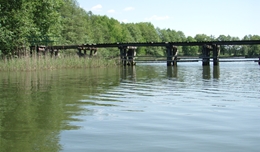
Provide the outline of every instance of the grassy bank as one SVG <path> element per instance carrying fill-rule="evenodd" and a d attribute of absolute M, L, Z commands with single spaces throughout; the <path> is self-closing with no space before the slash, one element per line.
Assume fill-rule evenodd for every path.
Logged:
<path fill-rule="evenodd" d="M 33 57 L 15 58 L 7 60 L 0 60 L 0 71 L 25 71 L 46 70 L 64 69 L 75 68 L 95 68 L 102 67 L 115 66 L 119 64 L 119 60 L 117 59 L 113 59 L 95 58 L 80 58 L 77 56 L 70 56 L 62 58 L 52 58 L 48 56 L 44 56 L 46 57 Z"/>

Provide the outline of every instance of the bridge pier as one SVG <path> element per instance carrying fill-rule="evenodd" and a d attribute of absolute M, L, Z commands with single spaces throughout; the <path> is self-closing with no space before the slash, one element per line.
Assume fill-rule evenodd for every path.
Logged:
<path fill-rule="evenodd" d="M 219 45 L 214 44 L 213 46 L 212 44 L 213 50 L 213 62 L 214 66 L 218 66 L 219 65 L 219 61 L 220 47 Z"/>
<path fill-rule="evenodd" d="M 177 66 L 177 57 L 178 51 L 176 46 L 170 45 L 168 46 L 166 46 L 167 63 L 167 66 L 172 66 L 170 65 Z"/>
<path fill-rule="evenodd" d="M 37 45 L 36 49 L 37 53 L 38 56 L 42 55 L 45 56 L 47 52 L 46 46 L 41 45 Z"/>
<path fill-rule="evenodd" d="M 204 44 L 202 48 L 202 65 L 205 66 L 209 66 L 210 64 L 210 49 L 208 45 Z"/>
<path fill-rule="evenodd" d="M 87 50 L 91 50 L 90 51 L 89 57 L 93 57 L 92 56 L 97 54 L 97 48 L 91 47 L 78 47 L 77 50 L 78 48 L 78 53 L 79 57 L 84 57 L 84 59 L 87 55 Z M 85 53 L 82 53 L 82 49 L 84 52 Z"/>
<path fill-rule="evenodd" d="M 119 46 L 120 52 L 120 58 L 123 66 L 126 66 L 126 61 L 127 57 L 126 48 L 125 46 Z"/>
<path fill-rule="evenodd" d="M 83 49 L 82 48 L 78 48 L 78 53 L 77 53 L 79 57 L 85 56 L 84 55 L 82 52 Z"/>
<path fill-rule="evenodd" d="M 138 47 L 135 47 L 131 46 L 133 47 L 128 47 L 127 55 L 128 57 L 128 65 L 131 65 L 132 66 L 136 64 L 136 62 L 134 61 L 136 54 L 136 48 Z"/>
<path fill-rule="evenodd" d="M 167 48 L 166 46 L 166 51 L 167 59 L 166 57 L 167 61 L 167 66 L 171 66 L 172 59 L 171 56 L 172 56 L 171 53 L 171 48 L 169 45 Z"/>
<path fill-rule="evenodd" d="M 177 66 L 177 61 L 178 49 L 175 45 L 173 48 L 173 58 L 174 62 L 173 60 L 173 66 Z"/>
<path fill-rule="evenodd" d="M 119 46 L 120 52 L 120 56 L 122 63 L 123 66 L 129 65 L 134 66 L 136 64 L 134 60 L 135 60 L 136 52 L 137 47 L 131 46 Z"/>
<path fill-rule="evenodd" d="M 220 46 L 215 44 L 209 45 L 204 44 L 203 46 L 202 55 L 202 64 L 203 66 L 207 66 L 210 65 L 210 52 L 212 49 L 213 53 L 213 64 L 214 66 L 218 66 L 219 64 L 219 58 L 220 50 Z"/>
<path fill-rule="evenodd" d="M 91 57 L 97 54 L 97 48 L 90 48 L 90 55 L 89 56 Z"/>
<path fill-rule="evenodd" d="M 35 57 L 36 55 L 36 46 L 30 46 L 30 55 L 31 57 Z"/>
<path fill-rule="evenodd" d="M 52 58 L 53 56 L 56 57 L 59 55 L 59 49 L 49 48 L 50 50 L 49 49 L 51 56 Z"/>

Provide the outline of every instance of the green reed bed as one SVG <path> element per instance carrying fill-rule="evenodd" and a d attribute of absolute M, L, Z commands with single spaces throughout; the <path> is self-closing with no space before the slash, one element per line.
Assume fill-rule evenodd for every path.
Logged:
<path fill-rule="evenodd" d="M 44 57 L 32 57 L 16 58 L 5 60 L 0 60 L 0 71 L 24 71 L 45 70 L 65 69 L 70 68 L 95 68 L 102 67 L 115 66 L 119 64 L 118 59 L 107 59 L 94 57 L 92 58 L 80 58 L 77 56 L 69 56 L 61 58 L 53 58 L 46 56 Z"/>

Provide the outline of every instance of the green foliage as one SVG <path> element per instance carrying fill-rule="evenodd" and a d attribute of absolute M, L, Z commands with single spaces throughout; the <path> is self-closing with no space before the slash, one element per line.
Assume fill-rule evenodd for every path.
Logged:
<path fill-rule="evenodd" d="M 260 45 L 252 45 L 250 46 L 242 46 L 242 49 L 241 49 L 244 54 L 250 57 L 255 56 L 260 56 Z M 260 36 L 256 35 L 247 35 L 242 39 L 245 40 L 260 40 Z"/>
<path fill-rule="evenodd" d="M 36 0 L 2 0 L 0 7 L 1 12 L 0 19 L 0 31 L 1 29 L 0 37 L 1 49 L 4 54 L 8 54 L 24 45 L 28 45 L 29 41 L 27 38 L 32 36 L 36 37 L 46 35 L 44 36 L 56 35 L 56 33 L 59 37 L 61 24 L 60 23 L 60 15 L 58 11 L 64 0 L 48 1 Z"/>
<path fill-rule="evenodd" d="M 76 0 L 10 0 L 1 0 L 0 9 L 0 48 L 1 54 L 8 55 L 12 55 L 24 45 L 28 49 L 30 45 L 35 45 L 39 44 L 48 45 L 66 45 L 92 43 L 104 43 L 127 42 L 177 42 L 188 41 L 192 42 L 209 41 L 215 40 L 222 41 L 238 40 L 240 38 L 222 35 L 217 38 L 203 34 L 198 34 L 194 37 L 188 36 L 187 38 L 182 31 L 177 31 L 169 28 L 165 29 L 155 28 L 154 25 L 148 22 L 134 23 L 121 23 L 116 19 L 105 16 L 95 15 L 91 12 L 87 12 L 79 6 Z M 221 46 L 221 53 L 229 55 L 245 55 L 254 56 L 259 55 L 260 46 Z M 137 54 L 148 55 L 165 55 L 165 48 L 159 47 L 137 48 Z M 194 46 L 190 47 L 178 47 L 180 54 L 187 55 L 196 55 L 201 52 L 202 48 Z M 120 54 L 117 48 L 111 49 L 102 49 L 102 55 L 106 56 L 110 55 L 115 56 Z M 246 40 L 259 40 L 260 37 L 256 35 L 248 35 L 243 38 Z"/>
<path fill-rule="evenodd" d="M 197 55 L 199 50 L 199 47 L 197 46 L 184 46 L 182 47 L 183 55 L 192 56 Z M 190 36 L 188 36 L 187 39 L 188 42 L 196 42 L 196 39 L 195 39 Z"/>

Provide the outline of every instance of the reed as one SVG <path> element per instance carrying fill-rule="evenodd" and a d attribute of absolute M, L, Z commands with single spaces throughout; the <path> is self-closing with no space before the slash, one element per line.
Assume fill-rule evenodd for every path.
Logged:
<path fill-rule="evenodd" d="M 16 58 L 5 60 L 0 60 L 0 71 L 25 71 L 46 70 L 64 69 L 79 68 L 96 68 L 101 67 L 116 66 L 120 63 L 118 59 L 109 59 L 93 57 L 94 58 L 80 58 L 77 56 L 68 56 L 60 58 L 53 58 L 46 56 L 42 57 L 30 57 Z"/>

